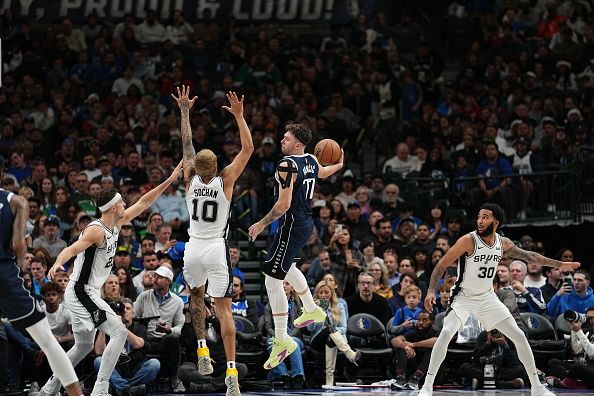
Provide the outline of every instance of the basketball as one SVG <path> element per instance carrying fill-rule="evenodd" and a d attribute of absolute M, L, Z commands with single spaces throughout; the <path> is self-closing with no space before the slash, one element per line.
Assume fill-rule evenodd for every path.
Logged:
<path fill-rule="evenodd" d="M 314 154 L 317 158 L 320 164 L 324 166 L 336 164 L 339 160 L 341 156 L 341 148 L 337 142 L 331 139 L 323 139 L 317 143 L 314 150 Z"/>

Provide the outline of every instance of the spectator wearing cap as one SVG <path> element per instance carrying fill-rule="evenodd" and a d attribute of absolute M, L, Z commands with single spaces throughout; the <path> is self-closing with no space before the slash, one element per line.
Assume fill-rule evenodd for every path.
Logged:
<path fill-rule="evenodd" d="M 583 118 L 581 113 L 579 109 L 575 108 L 569 110 L 567 114 L 567 118 L 565 121 L 565 127 L 570 136 L 575 136 L 578 129 L 582 129 L 584 125 L 583 124 Z"/>
<path fill-rule="evenodd" d="M 189 214 L 184 197 L 177 190 L 176 185 L 174 182 L 165 190 L 163 194 L 158 197 L 151 207 L 151 211 L 160 213 L 162 215 L 164 223 L 169 225 L 176 237 L 180 237 L 179 233 L 185 233 L 184 224 L 186 225 L 185 229 L 189 220 Z"/>
<path fill-rule="evenodd" d="M 134 237 L 134 225 L 130 222 L 122 224 L 121 228 L 118 241 L 118 245 L 126 248 L 129 253 L 131 257 L 135 257 L 138 255 L 140 248 L 140 244 Z"/>
<path fill-rule="evenodd" d="M 515 152 L 511 160 L 512 166 L 515 172 L 521 175 L 526 175 L 526 177 L 520 177 L 520 197 L 518 217 L 520 219 L 525 219 L 531 193 L 533 192 L 538 184 L 538 179 L 529 176 L 536 172 L 539 172 L 543 170 L 543 165 L 542 161 L 537 153 L 533 153 L 530 149 L 530 140 L 524 136 L 520 136 L 514 143 Z"/>
<path fill-rule="evenodd" d="M 173 272 L 165 266 L 161 266 L 154 271 L 155 278 L 153 289 L 144 291 L 138 296 L 134 304 L 135 317 L 141 318 L 158 317 L 149 321 L 148 326 L 146 347 L 149 354 L 157 354 L 161 356 L 161 361 L 166 362 L 161 372 L 170 376 L 172 387 L 176 388 L 179 383 L 177 379 L 177 370 L 181 362 L 181 348 L 179 342 L 179 337 L 186 318 L 183 313 L 184 303 L 180 297 L 170 292 L 170 287 L 173 280 Z"/>
<path fill-rule="evenodd" d="M 342 174 L 341 185 L 341 192 L 334 197 L 341 202 L 342 206 L 346 208 L 349 203 L 356 199 L 354 182 L 355 183 L 353 172 L 351 170 L 347 170 Z"/>
<path fill-rule="evenodd" d="M 356 200 L 352 200 L 347 204 L 346 217 L 346 221 L 343 223 L 346 225 L 352 230 L 352 235 L 353 239 L 357 241 L 361 241 L 365 238 L 371 236 L 371 229 L 369 223 L 365 219 L 361 212 L 361 207 L 360 203 Z"/>
<path fill-rule="evenodd" d="M 121 182 L 121 178 L 119 175 L 113 174 L 112 169 L 112 164 L 107 156 L 103 155 L 98 158 L 97 162 L 97 166 L 99 170 L 100 174 L 94 177 L 91 181 L 96 181 L 101 182 L 104 178 L 111 177 L 113 181 L 114 186 L 120 186 Z"/>
<path fill-rule="evenodd" d="M 116 269 L 123 268 L 129 270 L 131 262 L 130 252 L 128 251 L 127 246 L 119 245 L 116 250 L 114 261 L 114 268 Z"/>
<path fill-rule="evenodd" d="M 421 168 L 417 165 L 418 160 L 416 156 L 410 155 L 410 148 L 406 143 L 402 142 L 397 144 L 396 149 L 396 155 L 390 159 L 385 162 L 383 166 L 383 172 L 386 173 L 392 172 L 397 174 L 402 177 L 406 177 L 407 174 L 412 171 L 412 169 Z"/>
<path fill-rule="evenodd" d="M 58 237 L 58 233 L 60 225 L 60 219 L 54 215 L 50 215 L 45 221 L 43 226 L 44 232 L 42 236 L 40 236 L 33 241 L 33 249 L 42 248 L 47 250 L 54 261 L 60 252 L 67 247 L 67 243 Z"/>
<path fill-rule="evenodd" d="M 556 87 L 562 93 L 567 94 L 575 92 L 578 88 L 576 79 L 575 75 L 571 70 L 572 66 L 571 63 L 565 60 L 559 60 L 556 65 L 558 73 L 558 77 Z"/>
<path fill-rule="evenodd" d="M 479 180 L 479 185 L 483 200 L 498 203 L 505 209 L 508 218 L 511 218 L 514 211 L 515 202 L 515 194 L 511 186 L 511 180 L 508 176 L 512 175 L 513 171 L 510 162 L 499 155 L 498 146 L 494 141 L 487 141 L 484 145 L 485 160 L 481 161 L 477 167 L 477 175 L 483 178 Z M 478 208 L 480 202 L 475 202 L 474 205 Z"/>

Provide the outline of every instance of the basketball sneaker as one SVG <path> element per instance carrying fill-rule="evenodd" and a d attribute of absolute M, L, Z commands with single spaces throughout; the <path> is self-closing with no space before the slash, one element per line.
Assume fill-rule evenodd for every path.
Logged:
<path fill-rule="evenodd" d="M 303 312 L 297 319 L 295 319 L 293 323 L 295 327 L 301 328 L 313 323 L 320 323 L 324 322 L 327 316 L 325 312 L 318 306 L 314 311 L 310 312 L 305 312 L 305 309 Z"/>
<path fill-rule="evenodd" d="M 271 369 L 277 366 L 288 356 L 297 349 L 298 345 L 291 337 L 287 337 L 284 341 L 280 341 L 275 338 L 272 338 L 273 345 L 269 357 L 265 363 L 264 366 L 265 369 Z"/>
<path fill-rule="evenodd" d="M 235 368 L 227 368 L 226 371 L 225 383 L 227 387 L 226 396 L 240 396 L 240 392 L 238 380 L 238 370 Z"/>
<path fill-rule="evenodd" d="M 208 346 L 203 348 L 198 348 L 197 351 L 198 360 L 197 365 L 198 373 L 204 376 L 212 374 L 214 370 L 212 365 Z"/>
<path fill-rule="evenodd" d="M 555 394 L 543 386 L 541 384 L 540 386 L 534 387 L 531 388 L 531 396 L 555 396 Z"/>

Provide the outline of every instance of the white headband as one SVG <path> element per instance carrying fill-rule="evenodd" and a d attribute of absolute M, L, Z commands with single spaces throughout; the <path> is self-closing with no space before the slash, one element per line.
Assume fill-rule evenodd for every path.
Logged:
<path fill-rule="evenodd" d="M 99 209 L 101 212 L 105 212 L 111 208 L 113 206 L 120 200 L 122 199 L 121 195 L 119 193 L 115 193 L 117 194 L 107 203 L 99 207 Z"/>

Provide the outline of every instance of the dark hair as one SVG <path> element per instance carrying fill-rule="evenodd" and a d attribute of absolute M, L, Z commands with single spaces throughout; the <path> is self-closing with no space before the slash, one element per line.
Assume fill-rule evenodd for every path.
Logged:
<path fill-rule="evenodd" d="M 378 231 L 381 227 L 380 224 L 383 223 L 387 223 L 385 222 L 392 224 L 391 220 L 389 218 L 385 217 L 383 217 L 376 222 L 375 226 Z"/>
<path fill-rule="evenodd" d="M 295 124 L 287 124 L 285 128 L 287 132 L 289 132 L 295 136 L 305 147 L 310 142 L 312 138 L 312 134 L 311 130 L 304 125 L 305 124 L 297 123 Z"/>
<path fill-rule="evenodd" d="M 103 189 L 99 192 L 97 199 L 97 207 L 100 207 L 106 204 L 113 199 L 118 192 L 116 188 L 112 187 L 107 188 Z"/>
<path fill-rule="evenodd" d="M 49 292 L 55 292 L 59 294 L 63 293 L 62 289 L 58 283 L 54 281 L 50 281 L 42 284 L 40 289 L 40 293 L 42 296 Z"/>
<path fill-rule="evenodd" d="M 152 250 L 149 250 L 145 252 L 142 257 L 143 257 L 144 260 L 144 257 L 148 256 L 157 255 L 157 253 L 156 252 Z"/>
<path fill-rule="evenodd" d="M 425 309 L 421 309 L 423 310 L 418 314 L 428 314 L 431 321 L 433 321 L 435 320 L 435 316 L 433 312 L 430 312 Z"/>
<path fill-rule="evenodd" d="M 500 205 L 493 203 L 484 203 L 480 208 L 480 210 L 487 210 L 491 211 L 493 216 L 499 223 L 499 227 L 501 227 L 505 221 L 505 214 L 503 210 Z"/>
<path fill-rule="evenodd" d="M 0 175 L 3 175 L 5 166 L 5 161 L 3 157 L 1 155 L 0 158 Z"/>
<path fill-rule="evenodd" d="M 362 251 L 367 247 L 373 244 L 374 244 L 374 240 L 368 236 L 361 241 L 359 248 Z"/>
<path fill-rule="evenodd" d="M 590 306 L 592 307 L 588 307 L 585 312 L 586 314 L 591 311 L 594 311 L 594 306 Z"/>
<path fill-rule="evenodd" d="M 584 275 L 585 279 L 589 281 L 591 281 L 591 277 L 590 272 L 584 269 L 577 269 L 579 270 L 575 271 L 574 275 L 576 274 L 580 274 Z"/>
<path fill-rule="evenodd" d="M 499 286 L 501 283 L 500 279 L 498 275 L 499 274 L 495 274 L 492 282 L 493 284 L 497 284 Z"/>
<path fill-rule="evenodd" d="M 237 275 L 233 275 L 233 278 L 237 278 L 239 280 L 241 289 L 242 290 L 239 296 L 240 299 L 245 299 L 246 297 L 246 292 L 243 279 L 239 276 Z"/>
<path fill-rule="evenodd" d="M 571 251 L 573 255 L 573 253 L 570 248 L 564 247 L 563 247 L 556 252 L 555 257 L 556 260 L 561 260 L 562 255 L 567 251 Z"/>

